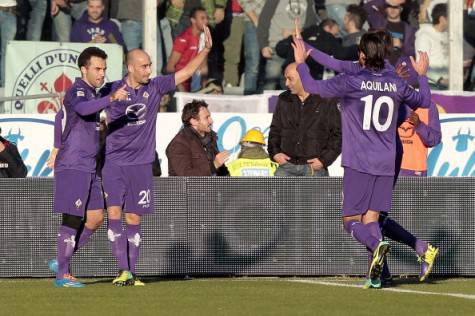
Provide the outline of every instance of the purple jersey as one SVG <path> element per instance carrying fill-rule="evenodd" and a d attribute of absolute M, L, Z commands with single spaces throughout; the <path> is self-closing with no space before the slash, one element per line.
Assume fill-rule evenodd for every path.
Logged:
<path fill-rule="evenodd" d="M 175 89 L 175 74 L 165 75 L 151 79 L 149 83 L 142 86 L 137 90 L 127 86 L 129 98 L 125 101 L 117 101 L 113 103 L 106 110 L 108 123 L 109 133 L 106 140 L 106 149 L 105 156 L 106 161 L 111 161 L 120 166 L 145 164 L 154 162 L 156 139 L 156 119 L 161 97 L 168 92 Z M 123 80 L 117 81 L 112 84 L 112 91 L 116 90 L 127 83 L 125 77 Z"/>
<path fill-rule="evenodd" d="M 301 64 L 297 66 L 305 91 L 325 97 L 340 97 L 341 101 L 342 131 L 343 136 L 342 153 L 342 165 L 364 173 L 375 175 L 394 175 L 395 147 L 398 109 L 402 102 L 413 108 L 420 106 L 426 107 L 430 106 L 430 94 L 421 94 L 409 87 L 405 81 L 392 71 L 385 69 L 379 72 L 373 72 L 367 69 L 363 69 L 357 74 L 353 76 L 341 74 L 329 80 L 323 81 L 315 81 L 310 75 L 307 64 Z M 428 85 L 426 77 L 420 77 L 421 84 Z"/>
<path fill-rule="evenodd" d="M 95 158 L 99 148 L 99 111 L 109 105 L 110 101 L 108 97 L 97 99 L 96 90 L 80 78 L 76 78 L 74 84 L 67 92 L 65 96 L 62 109 L 63 113 L 58 115 L 62 115 L 63 124 L 60 141 L 57 136 L 57 132 L 55 132 L 55 146 L 60 144 L 58 155 L 55 162 L 55 171 L 70 169 L 88 172 L 95 172 L 96 164 Z"/>

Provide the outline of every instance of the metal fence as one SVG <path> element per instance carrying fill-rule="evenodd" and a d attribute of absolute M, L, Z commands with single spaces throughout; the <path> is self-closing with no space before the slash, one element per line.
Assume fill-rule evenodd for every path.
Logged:
<path fill-rule="evenodd" d="M 340 218 L 341 178 L 198 178 L 157 178 L 155 182 L 155 213 L 143 219 L 143 241 L 137 271 L 140 275 L 201 275 L 205 276 L 224 275 L 256 276 L 289 275 L 360 275 L 365 273 L 367 265 L 366 250 L 343 231 Z M 405 178 L 400 180 L 394 193 L 392 217 L 418 236 L 440 247 L 441 254 L 433 273 L 439 275 L 475 275 L 475 233 L 474 226 L 475 182 L 474 178 Z M 56 235 L 61 216 L 52 213 L 53 179 L 41 178 L 0 179 L 0 277 L 37 277 L 52 276 L 47 267 L 47 261 L 55 256 Z M 112 276 L 118 271 L 106 238 L 106 222 L 89 243 L 75 255 L 72 266 L 74 274 L 80 276 Z M 419 269 L 414 252 L 406 246 L 394 244 L 388 260 L 393 274 L 417 274 Z"/>

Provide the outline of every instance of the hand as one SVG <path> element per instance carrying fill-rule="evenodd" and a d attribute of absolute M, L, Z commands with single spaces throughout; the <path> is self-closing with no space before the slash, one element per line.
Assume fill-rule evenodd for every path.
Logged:
<path fill-rule="evenodd" d="M 104 43 L 106 42 L 106 38 L 103 36 L 98 34 L 92 39 L 91 43 Z"/>
<path fill-rule="evenodd" d="M 274 154 L 273 160 L 277 162 L 280 165 L 282 165 L 288 162 L 291 158 L 285 154 L 283 153 L 279 153 L 275 155 Z"/>
<path fill-rule="evenodd" d="M 128 96 L 128 93 L 126 88 L 127 86 L 125 83 L 122 87 L 115 91 L 114 91 L 110 97 L 110 101 L 112 102 L 117 101 L 122 101 L 127 100 Z"/>
<path fill-rule="evenodd" d="M 395 70 L 398 76 L 404 79 L 408 78 L 409 76 L 409 71 L 405 62 L 404 62 L 397 65 Z"/>
<path fill-rule="evenodd" d="M 211 50 L 213 44 L 212 39 L 212 37 L 209 28 L 206 26 L 204 26 L 205 42 L 205 47 L 207 50 Z"/>
<path fill-rule="evenodd" d="M 224 20 L 225 14 L 224 8 L 216 8 L 214 12 L 214 17 L 216 24 L 218 24 L 222 22 Z"/>
<path fill-rule="evenodd" d="M 53 148 L 51 152 L 49 157 L 48 158 L 46 163 L 49 169 L 54 169 L 55 161 L 57 155 L 59 150 L 58 148 Z"/>
<path fill-rule="evenodd" d="M 411 55 L 410 58 L 412 65 L 414 69 L 418 74 L 419 76 L 423 76 L 426 75 L 429 65 L 429 58 L 427 53 L 426 52 L 418 51 L 419 57 L 419 61 L 418 59 L 417 63 Z"/>
<path fill-rule="evenodd" d="M 409 122 L 410 123 L 416 127 L 420 124 L 420 119 L 417 113 L 413 111 L 412 112 L 408 118 L 407 117 L 407 122 Z"/>
<path fill-rule="evenodd" d="M 5 146 L 1 140 L 0 142 L 0 152 L 2 152 L 5 148 Z"/>
<path fill-rule="evenodd" d="M 69 6 L 69 0 L 52 0 L 52 2 L 55 2 L 59 7 L 64 8 Z"/>
<path fill-rule="evenodd" d="M 214 163 L 216 169 L 222 166 L 226 161 L 229 157 L 230 155 L 229 151 L 225 151 L 227 150 L 224 151 L 219 153 L 215 156 Z"/>
<path fill-rule="evenodd" d="M 317 158 L 315 158 L 307 160 L 308 163 L 312 169 L 312 170 L 316 171 L 322 169 L 324 167 L 322 162 Z"/>
<path fill-rule="evenodd" d="M 294 58 L 296 63 L 299 64 L 305 63 L 306 58 L 308 57 L 311 51 L 312 50 L 306 51 L 305 48 L 303 40 L 299 39 L 297 39 L 294 35 L 293 43 L 291 44 L 293 48 L 294 52 Z"/>
<path fill-rule="evenodd" d="M 263 49 L 262 47 L 261 53 L 263 57 L 267 59 L 271 59 L 273 54 L 273 51 L 271 47 L 264 47 Z"/>
<path fill-rule="evenodd" d="M 59 12 L 59 7 L 54 0 L 52 1 L 51 2 L 51 7 L 50 12 L 51 16 L 56 16 Z"/>

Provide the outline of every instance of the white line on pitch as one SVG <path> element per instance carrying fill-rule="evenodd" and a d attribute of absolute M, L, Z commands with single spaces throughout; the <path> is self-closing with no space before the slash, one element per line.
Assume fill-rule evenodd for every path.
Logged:
<path fill-rule="evenodd" d="M 383 288 L 378 291 L 387 291 L 401 293 L 409 293 L 425 295 L 432 295 L 445 296 L 461 298 L 475 300 L 475 295 L 456 293 L 431 292 L 415 290 L 406 289 L 392 288 Z M 362 288 L 362 285 L 337 283 L 325 281 L 310 280 L 300 279 L 293 280 L 287 280 L 290 282 L 304 283 L 321 285 L 341 287 Z"/>

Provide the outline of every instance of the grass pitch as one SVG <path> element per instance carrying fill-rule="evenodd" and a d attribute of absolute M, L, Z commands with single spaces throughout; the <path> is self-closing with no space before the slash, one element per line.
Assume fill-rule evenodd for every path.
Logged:
<path fill-rule="evenodd" d="M 111 284 L 111 279 L 82 279 L 88 286 L 82 289 L 53 288 L 53 279 L 0 279 L 0 287 L 1 315 L 203 315 L 396 315 L 400 316 L 411 315 L 475 315 L 475 279 L 436 279 L 428 283 L 419 284 L 416 279 L 396 279 L 393 287 L 381 290 L 361 290 L 363 279 L 351 278 L 215 278 L 214 279 L 172 280 L 143 279 L 147 283 L 145 287 L 116 287 Z"/>

